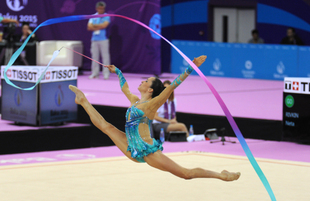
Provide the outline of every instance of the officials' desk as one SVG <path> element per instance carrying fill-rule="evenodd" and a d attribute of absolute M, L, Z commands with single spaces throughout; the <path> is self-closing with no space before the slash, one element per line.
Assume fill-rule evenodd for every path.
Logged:
<path fill-rule="evenodd" d="M 304 142 L 309 143 L 310 141 L 310 78 L 292 77 L 288 77 L 284 79 L 283 105 L 283 135 L 284 139 L 286 139 L 300 142 Z"/>
<path fill-rule="evenodd" d="M 3 76 L 4 74 L 4 68 L 7 66 L 1 66 L 1 85 L 2 103 L 1 107 L 2 115 L 2 119 L 22 123 L 34 125 L 43 125 L 77 120 L 77 106 L 74 101 L 75 99 L 75 95 L 68 87 L 70 84 L 76 86 L 77 82 L 78 68 L 73 66 L 69 67 L 68 66 L 64 67 L 59 66 L 55 67 L 49 67 L 43 78 L 35 88 L 31 90 L 24 90 L 18 89 L 6 83 Z M 42 66 L 11 66 L 7 72 L 7 77 L 16 85 L 22 88 L 28 88 L 33 86 L 38 80 L 46 68 Z"/>

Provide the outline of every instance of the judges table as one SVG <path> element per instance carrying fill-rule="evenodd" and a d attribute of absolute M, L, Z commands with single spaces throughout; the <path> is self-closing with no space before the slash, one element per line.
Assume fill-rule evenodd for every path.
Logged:
<path fill-rule="evenodd" d="M 6 83 L 3 76 L 5 66 L 1 66 L 1 85 L 2 103 L 1 107 L 2 115 L 2 119 L 22 123 L 34 125 L 43 125 L 56 123 L 76 120 L 77 116 L 77 106 L 74 102 L 75 98 L 75 94 L 67 87 L 70 85 L 77 85 L 78 68 L 73 66 L 69 67 L 67 66 L 63 67 L 59 66 L 55 67 L 49 67 L 41 82 L 32 90 L 21 90 L 13 87 Z M 11 66 L 7 72 L 7 77 L 16 85 L 22 88 L 27 88 L 32 86 L 36 83 L 46 67 L 40 66 Z"/>

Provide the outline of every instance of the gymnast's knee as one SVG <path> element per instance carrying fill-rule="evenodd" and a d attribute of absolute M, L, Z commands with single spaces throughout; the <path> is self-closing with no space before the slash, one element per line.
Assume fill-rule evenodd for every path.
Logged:
<path fill-rule="evenodd" d="M 193 172 L 191 170 L 185 169 L 187 170 L 183 171 L 181 176 L 180 177 L 186 180 L 194 179 L 193 178 Z"/>
<path fill-rule="evenodd" d="M 115 127 L 113 125 L 107 122 L 104 123 L 100 125 L 100 130 L 104 133 L 108 135 L 112 129 L 113 130 Z"/>

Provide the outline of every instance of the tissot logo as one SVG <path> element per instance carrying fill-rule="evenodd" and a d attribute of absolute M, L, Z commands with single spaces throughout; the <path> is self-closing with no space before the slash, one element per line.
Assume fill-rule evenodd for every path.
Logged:
<path fill-rule="evenodd" d="M 306 92 L 310 92 L 310 82 L 300 82 L 301 86 L 301 91 Z"/>
<path fill-rule="evenodd" d="M 289 81 L 285 81 L 285 88 L 286 90 L 290 90 L 299 91 L 299 82 L 297 81 L 291 81 L 293 82 Z"/>
<path fill-rule="evenodd" d="M 29 67 L 25 68 L 24 66 L 12 66 L 11 68 L 6 71 L 7 77 L 11 80 L 18 81 L 22 81 L 34 83 L 38 81 L 38 80 L 44 72 L 46 68 L 45 66 L 40 67 L 40 66 L 33 67 Z M 50 68 L 46 71 L 41 83 L 50 82 L 69 80 L 73 80 L 77 79 L 78 74 L 78 70 L 77 67 L 58 67 L 56 68 L 52 67 L 48 67 Z M 5 70 L 6 66 L 1 66 L 1 72 L 4 73 L 4 68 Z M 4 76 L 2 76 L 1 79 L 4 79 Z"/>
<path fill-rule="evenodd" d="M 36 81 L 37 77 L 37 72 L 33 71 L 23 70 L 25 71 L 20 70 L 16 70 L 14 68 L 11 72 L 12 74 L 12 78 L 17 78 L 15 79 L 23 80 L 28 81 L 26 80 L 32 81 L 32 80 Z M 7 73 L 9 71 L 8 69 Z"/>
<path fill-rule="evenodd" d="M 299 82 L 293 81 L 293 85 L 292 83 L 293 87 L 292 85 L 292 90 L 298 91 L 299 89 Z"/>
<path fill-rule="evenodd" d="M 8 78 L 10 78 L 12 76 L 12 72 L 9 68 L 6 73 Z"/>
<path fill-rule="evenodd" d="M 45 79 L 48 80 L 49 80 L 51 76 L 51 72 L 49 71 L 47 71 L 45 75 Z"/>
<path fill-rule="evenodd" d="M 287 77 L 284 81 L 284 92 L 295 93 L 297 93 L 310 94 L 310 79 L 308 78 L 295 78 L 297 77 L 292 78 Z"/>
<path fill-rule="evenodd" d="M 9 8 L 13 11 L 17 11 L 16 12 L 21 10 L 25 8 L 25 7 L 28 3 L 28 0 L 6 0 L 6 3 Z"/>
<path fill-rule="evenodd" d="M 291 81 L 285 81 L 285 89 L 287 90 L 291 90 Z"/>

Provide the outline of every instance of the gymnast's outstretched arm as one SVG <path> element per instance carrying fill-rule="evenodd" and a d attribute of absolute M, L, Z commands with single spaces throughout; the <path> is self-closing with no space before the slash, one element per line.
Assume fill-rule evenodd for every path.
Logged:
<path fill-rule="evenodd" d="M 122 91 L 130 102 L 133 104 L 140 99 L 135 95 L 134 95 L 130 92 L 128 84 L 122 73 L 118 68 L 113 65 L 105 65 L 105 67 L 109 68 L 110 72 L 112 73 L 116 73 L 118 77 L 120 82 L 120 86 Z"/>
<path fill-rule="evenodd" d="M 184 81 L 193 70 L 193 69 L 190 65 L 186 70 L 173 81 L 169 87 L 166 87 L 164 91 L 158 96 L 154 98 L 150 101 L 150 106 L 149 106 L 151 111 L 157 111 L 157 110 L 161 105 L 165 103 L 165 102 L 173 91 L 175 89 Z M 194 59 L 193 62 L 198 67 L 202 65 L 207 57 L 208 56 L 203 55 L 199 57 Z"/>

